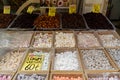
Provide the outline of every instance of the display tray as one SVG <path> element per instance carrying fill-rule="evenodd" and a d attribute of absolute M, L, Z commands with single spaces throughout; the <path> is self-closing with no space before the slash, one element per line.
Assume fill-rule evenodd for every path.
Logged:
<path fill-rule="evenodd" d="M 83 72 L 83 67 L 82 67 L 81 60 L 80 59 L 78 50 L 76 48 L 62 48 L 62 49 L 58 48 L 55 49 L 55 52 L 54 52 L 55 54 L 53 55 L 53 58 L 52 58 L 51 72 L 55 73 L 53 72 L 72 73 L 73 72 L 73 73 L 80 73 L 80 72 Z M 74 51 L 76 51 L 75 55 L 71 56 L 71 58 L 68 58 L 71 59 L 71 58 L 74 58 L 76 56 L 77 59 L 76 59 L 76 62 L 73 61 L 73 63 L 78 64 L 78 66 L 76 67 L 75 65 L 73 70 L 73 67 L 71 67 L 73 65 L 69 66 L 69 68 L 68 68 L 68 63 L 69 63 L 69 65 L 70 65 L 70 63 L 68 59 L 68 62 L 64 64 L 63 62 L 65 61 L 62 61 L 62 63 L 59 63 L 59 64 L 56 61 L 60 62 L 60 60 L 57 59 L 58 57 L 57 55 L 59 54 L 60 55 L 61 54 L 63 57 L 62 59 L 66 59 L 66 57 L 68 57 L 68 55 L 66 56 L 62 54 L 68 54 L 67 52 L 71 52 L 74 53 Z M 65 66 L 65 64 L 66 64 L 67 67 L 68 69 L 66 69 L 65 68 L 63 69 L 63 67 L 62 66 Z M 59 66 L 59 67 L 62 67 L 58 69 L 58 67 L 57 67 L 58 65 L 62 65 L 62 66 Z M 56 65 L 57 63 L 58 65 Z M 75 69 L 75 67 L 77 68 Z M 70 54 L 70 53 L 69 54 Z M 74 57 L 73 56 L 74 56 Z M 56 59 L 56 60 L 55 60 Z M 73 60 L 73 59 L 72 59 Z M 71 68 L 70 68 L 71 67 Z M 72 69 L 71 69 L 72 68 Z"/>
<path fill-rule="evenodd" d="M 52 31 L 57 30 L 61 30 L 62 27 L 60 26 L 62 25 L 61 22 L 62 22 L 61 19 L 61 14 L 56 14 L 56 15 L 52 17 L 47 15 L 48 14 L 43 14 L 45 15 L 39 15 L 39 16 L 34 22 L 35 30 L 38 31 L 38 30 L 45 31 L 49 31 L 47 30 Z"/>
<path fill-rule="evenodd" d="M 35 48 L 51 48 L 53 47 L 54 41 L 53 42 L 54 38 L 54 32 L 52 31 L 35 31 L 34 35 L 32 39 L 31 47 Z M 48 43 L 45 41 L 48 41 L 49 45 L 44 45 Z M 36 47 L 35 46 L 35 44 L 38 44 L 40 45 L 36 45 Z M 49 41 L 48 39 L 49 37 Z M 39 42 L 36 42 L 37 41 Z M 50 41 L 51 41 L 51 42 L 50 43 Z M 52 46 L 49 46 L 50 45 Z"/>
<path fill-rule="evenodd" d="M 53 72 L 50 74 L 50 79 L 49 80 L 58 80 L 54 78 L 58 78 L 58 77 L 61 78 L 60 80 L 62 80 L 65 79 L 66 80 L 67 79 L 67 80 L 72 80 L 73 78 L 76 78 L 76 80 L 85 80 L 84 73 L 80 72 L 79 73 L 74 73 L 74 72 Z M 62 79 L 62 78 L 64 78 Z M 65 78 L 67 78 L 65 79 Z M 69 79 L 68 79 L 69 78 Z"/>
<path fill-rule="evenodd" d="M 95 49 L 95 48 L 102 48 L 102 46 L 101 45 L 103 45 L 100 42 L 96 33 L 95 33 L 95 31 L 77 31 L 75 32 L 75 36 L 76 36 L 76 44 L 77 44 L 77 46 L 79 49 L 90 49 L 91 48 L 91 49 Z M 95 44 L 95 43 L 97 43 Z M 91 36 L 92 36 L 92 37 Z M 93 38 L 94 38 L 94 39 Z M 93 39 L 93 40 L 92 39 Z M 82 42 L 81 42 L 82 41 Z M 93 45 L 94 44 L 94 45 Z"/>
<path fill-rule="evenodd" d="M 66 13 L 64 14 L 63 12 L 62 16 L 62 20 L 61 18 L 62 22 L 62 30 L 88 30 L 89 29 L 85 20 L 83 16 L 84 15 L 76 14 L 70 14 Z"/>
<path fill-rule="evenodd" d="M 30 48 L 27 52 L 27 57 L 26 55 L 25 59 L 19 69 L 19 71 L 26 72 L 44 72 L 48 73 L 50 71 L 51 65 L 51 59 L 53 52 L 53 51 L 50 47 L 49 49 L 45 48 L 44 49 L 40 48 L 38 49 Z M 48 53 L 49 55 L 50 56 L 47 55 Z"/>
<path fill-rule="evenodd" d="M 85 19 L 89 28 L 89 29 L 94 30 L 105 30 L 103 29 L 111 30 L 115 30 L 116 28 L 115 27 L 108 18 L 100 13 L 88 13 L 84 14 Z"/>
<path fill-rule="evenodd" d="M 0 21 L 1 19 L 0 24 L 0 30 L 6 30 L 7 29 L 9 25 L 12 21 L 13 20 L 16 18 L 16 15 L 6 14 L 0 14 Z"/>
<path fill-rule="evenodd" d="M 8 50 L 7 54 L 6 52 L 4 56 L 3 54 L 3 58 L 2 56 L 1 59 L 0 64 L 1 62 L 0 67 L 0 72 L 14 72 L 14 73 L 20 68 L 21 64 L 25 58 L 26 54 L 26 49 L 10 49 L 12 50 Z"/>
<path fill-rule="evenodd" d="M 55 31 L 55 33 L 54 33 L 54 48 L 76 48 L 77 47 L 77 44 L 76 44 L 75 34 L 74 34 L 74 31 Z M 59 42 L 59 39 L 56 38 L 59 38 L 57 36 L 61 37 L 60 39 L 64 39 Z M 71 37 L 71 35 L 68 35 L 68 36 L 66 34 L 69 34 L 70 33 L 70 34 L 73 34 L 73 37 Z M 66 40 L 71 39 L 72 38 L 72 41 L 69 40 L 69 42 L 66 42 Z M 59 46 L 58 44 L 60 44 Z M 71 37 L 71 38 L 70 37 Z M 57 40 L 56 39 L 57 39 Z M 72 44 L 72 45 L 71 45 Z M 69 45 L 69 46 L 68 46 Z"/>
<path fill-rule="evenodd" d="M 35 19 L 40 15 L 36 14 L 30 14 L 26 13 L 22 13 L 16 17 L 11 23 L 8 27 L 8 30 L 24 30 L 22 31 L 26 30 L 30 30 L 28 31 L 33 30 L 35 29 L 35 28 L 33 24 Z"/>
<path fill-rule="evenodd" d="M 120 56 L 119 52 L 120 48 L 106 48 L 106 52 L 107 51 L 109 56 L 110 56 L 111 59 L 115 64 L 119 70 L 120 72 L 120 66 L 119 62 L 120 64 L 119 56 Z M 118 51 L 118 52 L 117 53 L 117 51 Z M 117 61 L 118 61 L 118 62 L 117 63 Z"/>
<path fill-rule="evenodd" d="M 49 77 L 49 73 L 41 72 L 27 72 L 21 71 L 23 72 L 17 72 L 13 79 L 14 80 L 24 80 L 22 79 L 28 80 L 32 79 L 35 80 L 50 80 L 48 79 Z M 28 77 L 27 79 L 25 78 Z M 39 79 L 39 78 L 40 78 L 41 79 Z"/>
<path fill-rule="evenodd" d="M 79 54 L 82 62 L 82 66 L 83 66 L 85 72 L 115 72 L 118 71 L 118 69 L 117 67 L 111 59 L 105 50 L 104 50 L 104 48 L 101 49 L 101 48 L 98 48 L 98 49 L 79 49 L 79 52 L 80 54 Z M 102 62 L 99 62 L 101 57 L 105 57 L 105 59 L 101 60 Z M 90 62 L 92 63 L 92 66 L 89 67 L 86 67 L 89 66 L 88 63 L 90 64 Z M 108 64 L 107 63 L 109 63 L 109 70 L 108 67 L 104 67 L 106 63 L 107 64 L 106 66 L 108 66 Z M 105 62 L 103 60 L 108 61 L 103 65 L 103 62 Z M 87 60 L 87 61 L 90 61 L 87 63 L 85 59 L 89 59 L 89 60 Z M 92 51 L 95 50 L 94 53 Z M 101 56 L 101 57 L 97 57 L 97 56 Z M 88 56 L 89 58 L 85 57 Z M 83 54 L 86 54 L 86 55 L 83 55 Z M 94 60 L 94 62 L 91 61 Z M 99 52 L 97 52 L 99 50 Z M 86 53 L 85 51 L 87 51 Z M 102 53 L 100 51 L 102 51 Z M 87 54 L 89 54 L 89 56 Z M 105 68 L 107 68 L 106 70 Z M 84 51 L 84 53 L 83 52 Z M 95 54 L 95 53 L 97 53 Z M 101 64 L 101 66 L 100 65 Z M 94 65 L 96 65 L 94 66 Z M 92 68 L 90 69 L 90 68 Z M 88 51 L 89 51 L 89 52 Z M 89 53 L 90 53 L 90 54 Z M 93 55 L 94 55 L 94 56 Z M 101 55 L 102 55 L 102 56 Z M 92 56 L 92 57 L 91 57 Z M 95 59 L 95 60 L 94 60 Z M 98 61 L 97 61 L 98 60 Z M 99 63 L 98 62 L 99 62 Z M 103 66 L 102 65 L 103 65 Z M 98 66 L 99 66 L 99 67 Z"/>
<path fill-rule="evenodd" d="M 105 79 L 109 80 L 107 79 L 119 80 L 120 78 L 120 73 L 118 72 L 88 72 L 87 74 L 86 72 L 86 77 L 87 79 L 85 80 L 93 80 L 95 79 L 100 80 L 98 79 L 107 80 Z"/>
<path fill-rule="evenodd" d="M 107 31 L 96 31 L 96 34 L 98 35 L 98 38 L 100 41 L 103 47 L 105 47 L 105 48 L 117 48 L 117 47 L 120 47 L 119 43 L 120 44 L 120 36 L 117 33 L 116 31 L 113 30 L 107 30 Z M 102 37 L 100 38 L 100 36 L 103 36 L 104 35 L 104 38 Z M 111 36 L 111 35 L 113 35 Z M 105 37 L 105 36 L 107 36 Z M 113 37 L 112 37 L 113 36 Z M 104 40 L 103 40 L 104 39 Z"/>

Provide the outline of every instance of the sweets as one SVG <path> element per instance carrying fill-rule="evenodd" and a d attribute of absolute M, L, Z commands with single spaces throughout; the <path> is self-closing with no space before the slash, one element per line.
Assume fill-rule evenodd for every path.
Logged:
<path fill-rule="evenodd" d="M 88 25 L 91 29 L 113 29 L 113 27 L 110 23 L 106 18 L 105 16 L 104 16 L 100 13 L 86 13 L 88 14 L 84 14 L 84 16 Z"/>
<path fill-rule="evenodd" d="M 94 70 L 113 70 L 114 69 L 111 65 L 109 61 L 105 55 L 105 53 L 101 50 L 81 50 L 82 55 L 85 67 L 87 68 L 85 69 Z"/>
<path fill-rule="evenodd" d="M 0 28 L 7 28 L 8 26 L 11 22 L 16 16 L 17 15 L 5 14 L 0 14 Z"/>
<path fill-rule="evenodd" d="M 69 33 L 65 32 L 67 33 L 61 32 L 56 32 L 55 39 L 55 47 L 75 47 L 75 41 L 74 34 L 73 33 Z"/>
<path fill-rule="evenodd" d="M 10 75 L 0 74 L 0 80 L 11 80 L 12 77 Z"/>
<path fill-rule="evenodd" d="M 18 75 L 16 80 L 46 80 L 46 75 L 42 75 L 34 74 L 29 75 L 27 74 L 20 74 Z"/>
<path fill-rule="evenodd" d="M 75 51 L 71 52 L 73 51 L 65 51 L 67 52 L 56 53 L 54 61 L 55 61 L 54 64 L 54 70 L 71 70 L 75 71 L 80 70 L 80 68 L 78 58 L 77 52 Z"/>
<path fill-rule="evenodd" d="M 79 47 L 86 48 L 95 47 L 99 47 L 100 45 L 100 44 L 97 39 L 93 33 L 79 33 L 78 35 L 77 33 L 78 46 Z"/>
<path fill-rule="evenodd" d="M 18 17 L 17 18 L 10 27 L 11 28 L 21 28 L 26 29 L 24 28 L 29 29 L 33 29 L 35 27 L 33 26 L 34 20 L 39 16 L 36 14 L 32 14 L 24 13 L 22 14 Z"/>
<path fill-rule="evenodd" d="M 34 21 L 34 25 L 36 28 L 37 29 L 55 29 L 60 28 L 60 15 L 56 15 L 52 17 L 47 15 L 48 14 L 43 14 L 45 15 L 40 16 Z"/>
<path fill-rule="evenodd" d="M 50 57 L 49 53 L 40 51 L 36 52 L 38 51 L 34 51 L 34 52 L 28 54 L 28 55 L 23 65 L 21 70 L 24 71 L 37 71 L 44 70 L 48 70 L 49 59 Z"/>
<path fill-rule="evenodd" d="M 10 31 L 6 32 L 5 31 L 2 35 L 1 33 L 0 47 L 5 47 L 18 48 L 24 48 L 29 47 L 30 41 L 33 33 L 31 32 L 29 32 L 25 31 L 27 32 L 19 31 L 16 32 L 14 31 L 9 32 Z"/>
<path fill-rule="evenodd" d="M 13 51 L 13 52 L 8 53 L 4 56 L 3 57 L 0 61 L 0 70 L 5 71 L 13 71 L 17 70 L 17 69 L 19 66 L 21 62 L 21 59 L 23 59 L 24 52 L 17 51 Z"/>
<path fill-rule="evenodd" d="M 115 61 L 120 68 L 120 49 L 108 49 L 109 53 L 111 56 Z"/>
<path fill-rule="evenodd" d="M 95 75 L 97 74 L 92 74 L 88 75 L 88 80 L 120 80 L 120 74 L 118 73 L 102 73 L 104 74 L 99 74 Z"/>
<path fill-rule="evenodd" d="M 40 48 L 51 48 L 52 46 L 52 40 L 53 36 L 52 33 L 38 33 L 40 34 L 36 34 L 34 38 L 34 40 L 33 47 Z"/>
<path fill-rule="evenodd" d="M 70 29 L 86 29 L 85 23 L 82 16 L 79 14 L 73 14 L 63 13 L 62 18 L 62 28 L 65 29 L 63 28 Z"/>
<path fill-rule="evenodd" d="M 73 75 L 68 76 L 64 76 L 58 75 L 60 76 L 56 75 L 58 76 L 53 76 L 53 79 L 51 80 L 84 80 L 79 76 L 71 76 Z"/>
<path fill-rule="evenodd" d="M 10 40 L 10 46 L 12 47 L 16 47 L 14 48 L 18 47 L 21 48 L 25 47 L 29 47 L 30 41 L 33 33 L 31 32 L 15 32 L 17 33 L 13 33 L 12 36 L 12 40 Z"/>
<path fill-rule="evenodd" d="M 117 38 L 112 34 L 102 34 L 104 35 L 99 35 L 100 39 L 101 40 L 104 47 L 116 47 L 120 46 L 120 40 Z"/>

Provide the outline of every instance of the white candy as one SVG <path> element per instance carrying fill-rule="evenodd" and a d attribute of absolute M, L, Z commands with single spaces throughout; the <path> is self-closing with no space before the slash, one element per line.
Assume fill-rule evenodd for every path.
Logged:
<path fill-rule="evenodd" d="M 94 70 L 110 70 L 114 68 L 110 65 L 110 64 L 107 58 L 102 50 L 81 50 L 83 57 L 84 63 L 87 69 Z"/>
<path fill-rule="evenodd" d="M 113 34 L 108 34 L 106 35 L 99 35 L 101 40 L 102 40 L 102 43 L 104 47 L 115 47 L 120 46 L 120 40 L 116 38 Z"/>
<path fill-rule="evenodd" d="M 56 32 L 55 39 L 55 47 L 75 47 L 75 41 L 74 34 L 72 33 L 66 33 L 60 32 Z"/>
<path fill-rule="evenodd" d="M 54 70 L 79 70 L 80 69 L 79 62 L 77 56 L 77 52 L 76 51 L 72 52 L 71 51 L 67 51 L 67 52 L 60 53 L 56 53 L 55 59 L 54 62 L 55 60 L 54 65 Z"/>
<path fill-rule="evenodd" d="M 118 65 L 120 68 L 120 49 L 110 49 L 108 50 L 110 54 L 115 61 Z"/>
<path fill-rule="evenodd" d="M 80 47 L 85 47 L 83 48 L 94 47 L 99 47 L 100 45 L 97 39 L 94 34 L 90 33 L 80 33 L 77 35 L 78 45 Z"/>
<path fill-rule="evenodd" d="M 48 48 L 52 47 L 52 34 L 44 33 L 39 33 L 41 34 L 37 34 L 35 37 L 35 40 L 33 46 L 33 47 L 40 48 Z"/>

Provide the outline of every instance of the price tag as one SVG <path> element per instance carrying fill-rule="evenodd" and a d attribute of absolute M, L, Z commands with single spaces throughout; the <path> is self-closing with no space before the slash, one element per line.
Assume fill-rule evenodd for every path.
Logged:
<path fill-rule="evenodd" d="M 100 13 L 100 8 L 101 8 L 100 4 L 93 4 L 93 7 L 92 12 L 96 13 Z"/>
<path fill-rule="evenodd" d="M 76 5 L 74 4 L 75 5 L 70 5 L 69 8 L 69 14 L 77 13 L 76 12 Z"/>
<path fill-rule="evenodd" d="M 41 70 L 42 65 L 44 60 L 44 55 L 41 55 L 37 56 L 39 55 L 29 56 L 31 55 L 27 56 L 27 57 L 25 61 L 21 70 L 26 71 L 36 71 Z"/>
<path fill-rule="evenodd" d="M 4 6 L 4 12 L 2 13 L 6 14 L 10 14 L 11 8 L 10 6 Z"/>
<path fill-rule="evenodd" d="M 34 6 L 29 6 L 27 10 L 28 11 L 26 12 L 31 14 L 34 10 L 35 9 Z"/>
<path fill-rule="evenodd" d="M 50 6 L 48 15 L 51 16 L 55 16 L 56 10 L 56 8 L 55 7 L 51 7 Z"/>

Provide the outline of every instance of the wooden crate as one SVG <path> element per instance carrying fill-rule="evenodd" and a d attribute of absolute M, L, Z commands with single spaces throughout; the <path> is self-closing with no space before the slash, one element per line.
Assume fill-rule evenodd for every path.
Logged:
<path fill-rule="evenodd" d="M 34 36 L 32 38 L 31 47 L 34 48 L 52 48 L 53 46 L 54 33 L 53 31 L 35 31 Z M 33 47 L 35 41 L 35 37 L 37 34 L 41 34 L 39 33 L 43 33 L 47 34 L 45 33 L 52 34 L 52 46 L 50 47 Z"/>
<path fill-rule="evenodd" d="M 83 68 L 85 72 L 109 72 L 107 71 L 111 72 L 113 72 L 116 71 L 114 72 L 118 71 L 118 69 L 111 59 L 110 58 L 104 49 L 105 48 L 101 49 L 103 48 L 100 48 L 96 49 L 79 49 L 79 53 L 81 54 L 79 54 L 81 59 Z M 81 52 L 81 50 L 102 50 L 104 53 L 110 64 L 114 69 L 112 70 L 92 70 L 88 69 L 85 65 L 87 63 L 84 63 L 83 56 Z"/>
<path fill-rule="evenodd" d="M 102 45 L 99 40 L 98 37 L 94 31 L 76 31 L 75 33 L 76 43 L 78 48 L 83 49 L 89 49 L 98 48 L 102 48 L 102 46 L 100 45 Z M 84 34 L 89 34 L 89 33 L 94 35 L 96 38 L 99 44 L 99 46 L 89 47 L 80 47 L 78 43 L 80 43 L 78 41 L 78 37 L 79 33 L 84 33 L 82 34 L 86 33 Z"/>
<path fill-rule="evenodd" d="M 84 79 L 81 80 L 85 80 L 84 73 L 80 72 L 79 73 L 69 72 L 52 72 L 50 75 L 50 79 L 48 80 L 53 80 L 53 76 L 60 76 L 71 77 L 71 76 L 75 77 L 79 77 L 79 76 Z"/>
<path fill-rule="evenodd" d="M 99 36 L 100 35 L 107 35 L 111 34 L 112 35 L 119 40 L 120 40 L 120 36 L 118 35 L 116 31 L 112 30 L 106 30 L 108 31 L 104 30 L 106 31 L 96 31 L 96 33 L 98 37 L 98 39 L 99 39 L 101 44 L 102 44 L 103 47 L 108 48 L 116 48 L 113 46 L 114 47 L 108 46 L 104 46 L 103 42 L 102 41 Z M 119 48 L 120 48 L 120 46 L 115 46 Z"/>
<path fill-rule="evenodd" d="M 84 0 L 83 3 L 83 8 L 82 13 L 86 13 L 91 12 L 94 4 L 100 4 L 101 8 L 100 9 L 100 13 L 103 13 L 101 14 L 106 15 L 108 3 L 108 0 Z"/>
<path fill-rule="evenodd" d="M 83 67 L 80 60 L 78 49 L 74 48 L 61 48 L 63 49 L 56 48 L 54 52 L 55 53 L 52 59 L 52 61 L 51 72 L 64 72 L 62 73 L 66 72 L 65 73 L 67 72 L 70 73 L 68 72 L 72 73 L 70 72 L 75 73 L 83 72 Z M 77 55 L 76 53 L 79 63 L 79 68 L 81 69 L 77 70 L 54 70 L 55 57 L 57 53 L 58 53 L 58 54 L 62 52 L 66 52 L 67 51 L 77 51 Z M 67 63 L 66 64 L 67 66 Z"/>
<path fill-rule="evenodd" d="M 20 74 L 31 75 L 35 74 L 39 75 L 46 76 L 46 79 L 44 80 L 48 80 L 49 76 L 49 73 L 43 72 L 38 72 L 40 71 L 36 72 L 37 71 L 33 72 L 35 71 L 31 72 L 27 72 L 21 71 L 19 72 L 17 72 L 13 79 L 13 80 L 17 80 L 17 76 Z"/>
<path fill-rule="evenodd" d="M 44 72 L 49 73 L 51 66 L 51 60 L 53 53 L 53 49 L 51 48 L 43 48 L 45 49 L 41 48 L 39 48 L 33 49 L 35 48 L 30 48 L 27 52 L 27 53 L 26 59 L 27 57 L 29 54 L 30 53 L 35 52 L 33 51 L 37 51 L 48 52 L 50 53 L 49 61 L 48 68 L 47 70 L 38 70 L 38 72 Z M 19 71 L 30 72 L 34 72 L 29 70 L 28 71 L 22 70 L 22 68 L 26 60 L 25 58 L 20 68 L 19 67 Z"/>

